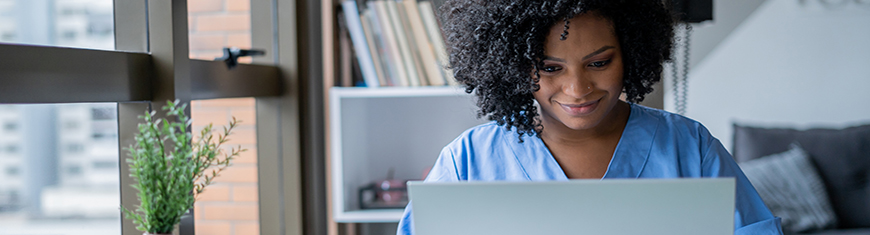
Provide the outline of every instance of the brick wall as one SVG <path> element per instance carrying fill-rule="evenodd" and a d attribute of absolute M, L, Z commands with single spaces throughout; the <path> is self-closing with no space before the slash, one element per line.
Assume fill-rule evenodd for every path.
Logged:
<path fill-rule="evenodd" d="M 222 56 L 221 48 L 226 47 L 251 48 L 250 19 L 250 0 L 188 0 L 189 22 L 189 27 L 190 33 L 189 37 L 191 58 L 209 60 Z M 241 58 L 240 62 L 250 62 L 251 58 Z"/>
<path fill-rule="evenodd" d="M 211 122 L 216 130 L 221 131 L 223 126 L 227 125 L 233 117 L 241 121 L 230 137 L 230 141 L 224 146 L 228 152 L 231 147 L 240 146 L 248 150 L 239 157 L 235 159 L 233 165 L 225 170 L 203 193 L 198 196 L 198 201 L 195 205 L 195 216 L 196 234 L 209 235 L 240 235 L 259 234 L 258 210 L 257 163 L 255 128 L 256 123 L 254 103 L 254 98 L 240 98 L 236 99 L 223 99 L 192 101 L 191 108 L 194 134 Z"/>
<path fill-rule="evenodd" d="M 235 160 L 233 165 L 221 174 L 199 197 L 195 207 L 195 224 L 196 234 L 205 235 L 242 235 L 259 234 L 256 154 L 255 111 L 253 98 L 192 101 L 191 108 L 194 130 L 199 130 L 208 123 L 212 123 L 218 131 L 234 117 L 241 122 L 235 131 L 226 147 L 240 146 L 249 150 Z M 250 0 L 188 0 L 189 22 L 190 57 L 194 59 L 211 60 L 222 55 L 222 47 L 251 48 L 250 19 Z M 241 58 L 240 63 L 250 63 L 250 58 Z"/>

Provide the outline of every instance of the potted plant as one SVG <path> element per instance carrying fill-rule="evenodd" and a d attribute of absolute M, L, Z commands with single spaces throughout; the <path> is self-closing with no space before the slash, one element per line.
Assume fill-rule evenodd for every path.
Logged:
<path fill-rule="evenodd" d="M 130 176 L 137 182 L 131 186 L 139 190 L 137 196 L 140 202 L 135 210 L 121 207 L 125 215 L 137 225 L 137 229 L 148 234 L 171 234 L 185 213 L 192 208 L 197 196 L 225 169 L 230 166 L 232 160 L 245 150 L 238 147 L 232 148 L 228 154 L 220 147 L 226 143 L 238 121 L 234 118 L 216 138 L 212 133 L 212 124 L 208 125 L 201 130 L 198 138 L 194 143 L 193 136 L 189 131 L 192 122 L 184 113 L 187 104 L 179 105 L 179 100 L 169 102 L 162 108 L 166 113 L 166 118 L 155 118 L 156 112 L 151 112 L 139 117 L 145 121 L 137 126 L 139 131 L 135 136 L 135 144 L 129 147 L 129 156 L 127 160 L 130 170 Z"/>

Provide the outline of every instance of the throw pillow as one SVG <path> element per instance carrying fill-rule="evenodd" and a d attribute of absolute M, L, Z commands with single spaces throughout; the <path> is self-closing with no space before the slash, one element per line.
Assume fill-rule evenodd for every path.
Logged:
<path fill-rule="evenodd" d="M 782 224 L 783 230 L 794 232 L 806 231 L 833 227 L 836 223 L 836 219 L 823 183 L 812 163 L 807 153 L 796 144 L 792 144 L 788 151 L 759 158 L 741 163 L 740 166 L 747 177 L 754 186 L 762 199 L 774 215 L 782 218 Z"/>

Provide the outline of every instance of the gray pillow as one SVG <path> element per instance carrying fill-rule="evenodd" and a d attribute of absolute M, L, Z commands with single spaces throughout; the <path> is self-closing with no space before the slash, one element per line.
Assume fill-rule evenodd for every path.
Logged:
<path fill-rule="evenodd" d="M 796 144 L 792 144 L 788 151 L 759 158 L 741 163 L 740 166 L 747 177 L 754 186 L 762 199 L 774 215 L 782 218 L 782 225 L 784 231 L 798 232 L 835 227 L 836 219 L 823 183 L 812 163 L 807 153 Z"/>

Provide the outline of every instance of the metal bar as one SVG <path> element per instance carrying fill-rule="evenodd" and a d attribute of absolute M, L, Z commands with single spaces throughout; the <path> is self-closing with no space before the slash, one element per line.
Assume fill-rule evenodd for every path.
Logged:
<path fill-rule="evenodd" d="M 114 17 L 115 51 L 122 51 L 148 53 L 147 5 L 145 1 L 114 0 Z M 120 178 L 120 186 L 121 206 L 133 210 L 138 203 L 137 190 L 133 187 L 134 181 L 130 176 L 129 166 L 125 161 L 127 154 L 123 148 L 131 145 L 135 142 L 134 136 L 138 131 L 139 116 L 149 109 L 151 102 L 142 102 L 138 103 L 121 103 L 117 105 L 118 118 Z M 126 73 L 135 76 L 143 76 L 141 85 L 135 85 L 126 90 L 134 90 L 143 95 L 139 100 L 151 100 L 151 75 L 153 68 L 150 55 L 141 62 L 147 69 Z M 122 216 L 121 235 L 138 235 L 142 233 L 131 220 L 127 219 Z M 103 89 L 103 91 L 111 91 L 120 89 Z M 126 63 L 130 65 L 137 65 L 137 63 Z M 77 60 L 81 62 L 90 60 Z M 103 66 L 109 68 L 116 66 Z M 101 65 L 105 63 L 96 63 Z"/>
<path fill-rule="evenodd" d="M 327 234 L 326 179 L 324 120 L 323 60 L 321 22 L 320 0 L 298 0 L 297 5 L 298 34 L 299 68 L 299 73 L 301 108 L 301 137 L 302 162 L 303 210 L 303 234 Z"/>
<path fill-rule="evenodd" d="M 139 202 L 137 195 L 138 190 L 132 187 L 135 182 L 132 177 L 129 177 L 130 173 L 129 166 L 124 159 L 128 156 L 128 152 L 124 148 L 130 146 L 135 143 L 135 134 L 139 132 L 137 128 L 139 121 L 138 116 L 145 114 L 146 110 L 149 110 L 150 102 L 142 102 L 138 103 L 119 103 L 117 107 L 118 115 L 118 122 L 119 142 L 120 146 L 119 151 L 120 175 L 119 173 L 121 188 L 121 206 L 134 211 Z M 139 235 L 143 232 L 137 230 L 136 226 L 133 222 L 122 215 L 122 235 Z"/>
<path fill-rule="evenodd" d="M 282 97 L 256 97 L 256 113 L 257 123 L 256 127 L 257 141 L 258 193 L 260 234 L 285 234 L 284 196 L 283 153 L 281 133 L 282 125 L 281 119 Z M 255 64 L 275 64 L 280 56 L 277 45 L 277 0 L 251 0 L 251 36 L 253 48 L 264 49 L 268 56 L 252 58 Z"/>
<path fill-rule="evenodd" d="M 281 156 L 283 183 L 283 194 L 284 225 L 283 235 L 303 235 L 303 219 L 302 190 L 300 144 L 300 126 L 299 73 L 299 56 L 297 40 L 299 35 L 297 17 L 297 0 L 277 0 L 277 31 L 278 35 L 277 40 L 278 59 L 276 63 L 282 71 L 283 88 L 285 92 L 280 101 L 280 114 Z"/>
<path fill-rule="evenodd" d="M 154 71 L 153 95 L 152 100 L 161 106 L 168 101 L 179 100 L 183 103 L 189 104 L 191 99 L 191 71 L 189 53 L 187 0 L 148 0 L 148 35 L 149 49 L 153 57 Z M 179 235 L 194 235 L 195 231 L 194 222 L 194 214 L 190 210 L 181 220 L 178 231 Z M 190 117 L 190 106 L 188 105 L 184 112 Z"/>
<path fill-rule="evenodd" d="M 231 70 L 227 69 L 227 65 L 222 61 L 190 60 L 191 80 L 191 99 L 204 99 L 246 97 L 277 96 L 281 95 L 281 86 L 280 73 L 277 67 L 273 66 L 246 64 L 239 64 Z"/>
<path fill-rule="evenodd" d="M 3 73 L 0 82 L 0 103 L 60 103 L 83 102 L 113 102 L 142 101 L 151 99 L 150 88 L 150 79 L 151 63 L 149 54 L 65 48 L 0 44 L 0 54 L 13 56 L 0 56 L 0 69 Z"/>
<path fill-rule="evenodd" d="M 191 80 L 188 35 L 187 0 L 148 0 L 148 22 L 150 50 L 153 57 L 155 73 L 155 77 L 153 89 L 153 101 L 163 103 L 167 100 L 173 100 L 178 99 L 184 102 L 190 102 Z"/>

